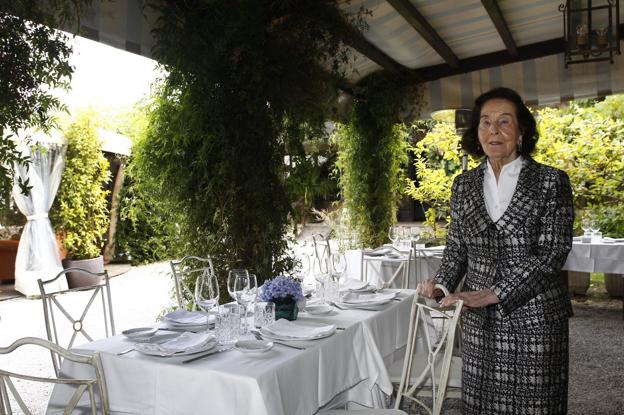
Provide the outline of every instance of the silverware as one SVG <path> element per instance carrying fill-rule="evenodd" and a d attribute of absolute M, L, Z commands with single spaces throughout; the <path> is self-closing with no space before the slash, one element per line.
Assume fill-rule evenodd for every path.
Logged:
<path fill-rule="evenodd" d="M 184 360 L 181 363 L 185 364 L 188 363 L 213 355 L 232 350 L 234 349 L 233 346 L 232 347 L 228 347 L 220 349 L 219 349 L 215 351 L 214 350 L 201 355 L 196 356 L 192 358 Z"/>
<path fill-rule="evenodd" d="M 277 341 L 276 341 L 272 339 L 270 341 L 276 344 L 295 349 L 300 350 L 306 350 L 306 347 L 297 346 Z M 256 331 L 252 331 L 252 333 L 256 338 L 258 340 L 264 340 L 263 336 L 258 332 Z"/>
<path fill-rule="evenodd" d="M 331 304 L 332 305 L 336 308 L 340 310 L 345 310 L 348 308 L 339 305 L 335 302 L 332 301 Z"/>
<path fill-rule="evenodd" d="M 129 348 L 117 353 L 118 357 L 120 355 L 123 355 L 131 352 L 135 350 L 135 349 L 134 345 L 133 347 Z"/>

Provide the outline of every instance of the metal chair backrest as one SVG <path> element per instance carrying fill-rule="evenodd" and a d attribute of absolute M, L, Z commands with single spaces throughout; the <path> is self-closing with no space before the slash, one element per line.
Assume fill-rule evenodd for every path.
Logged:
<path fill-rule="evenodd" d="M 215 276 L 214 268 L 211 257 L 209 255 L 205 257 L 191 256 L 184 256 L 180 261 L 173 260 L 169 262 L 173 273 L 177 300 L 179 308 L 188 309 L 189 304 L 192 304 L 191 309 L 195 311 L 197 307 L 194 298 L 194 291 L 190 288 L 195 285 L 197 278 L 207 272 L 211 277 Z"/>
<path fill-rule="evenodd" d="M 422 297 L 417 295 L 414 299 L 411 310 L 409 331 L 403 368 L 395 405 L 398 409 L 403 398 L 414 402 L 423 407 L 430 414 L 439 415 L 449 386 L 449 381 L 452 376 L 456 385 L 461 385 L 461 358 L 453 356 L 455 348 L 455 338 L 460 314 L 463 304 L 461 300 L 450 307 L 442 308 L 428 306 Z M 430 407 L 418 397 L 426 397 L 432 399 L 432 406 Z M 436 286 L 446 291 L 442 285 Z M 451 366 L 453 362 L 458 363 L 453 366 L 453 372 Z M 417 350 L 419 346 L 425 350 Z"/>
<path fill-rule="evenodd" d="M 366 249 L 362 250 L 361 263 L 361 273 L 360 278 L 363 282 L 369 280 L 368 271 L 368 263 L 372 261 L 376 262 L 388 257 L 388 261 L 399 262 L 391 278 L 384 282 L 385 288 L 391 287 L 396 279 L 400 277 L 400 288 L 407 289 L 408 287 L 413 261 L 412 257 L 413 253 L 412 249 L 405 251 L 400 250 L 391 245 L 385 245 L 372 249 Z M 378 272 L 380 274 L 384 271 L 380 269 Z M 376 255 L 384 254 L 380 257 Z"/>
<path fill-rule="evenodd" d="M 317 234 L 312 236 L 315 258 L 319 271 L 327 274 L 331 272 L 330 266 L 331 262 L 332 251 L 331 244 L 329 236 L 324 236 L 321 234 Z"/>
<path fill-rule="evenodd" d="M 116 335 L 115 329 L 108 272 L 95 273 L 90 271 L 78 268 L 67 268 L 59 273 L 55 278 L 45 281 L 38 279 L 38 283 L 42 299 L 46 330 L 48 340 L 62 347 L 71 349 L 80 334 L 88 342 L 98 339 Z M 45 287 L 60 278 L 66 278 L 66 274 L 71 272 L 94 279 L 94 285 L 53 292 L 48 292 Z M 85 320 L 88 316 L 90 321 L 97 320 L 94 313 L 90 313 L 92 305 L 97 302 L 101 303 L 102 309 L 102 314 L 100 318 L 104 323 L 103 336 L 93 336 L 89 333 L 97 333 L 102 331 L 94 327 L 88 332 L 85 328 Z M 60 353 L 51 353 L 54 368 L 58 377 L 62 358 Z M 71 334 L 69 342 L 65 343 L 63 339 L 67 336 L 67 325 L 71 325 Z M 65 318 L 60 321 L 67 321 L 66 326 L 62 326 L 56 317 L 58 313 Z M 84 292 L 84 296 L 77 295 Z M 86 299 L 86 304 L 82 305 Z"/>
<path fill-rule="evenodd" d="M 63 409 L 66 414 L 72 413 L 79 403 L 82 397 L 87 393 L 89 397 L 89 405 L 92 415 L 98 414 L 98 406 L 96 402 L 96 391 L 99 396 L 99 412 L 105 415 L 110 414 L 108 397 L 104 374 L 99 354 L 83 355 L 74 353 L 47 340 L 33 337 L 26 337 L 17 340 L 7 347 L 0 347 L 0 354 L 8 354 L 23 345 L 34 345 L 44 348 L 64 359 L 77 363 L 92 366 L 95 376 L 81 379 L 67 378 L 57 375 L 53 378 L 36 376 L 4 370 L 0 367 L 0 414 L 12 414 L 10 396 L 17 404 L 23 414 L 33 414 L 26 405 L 22 396 L 12 379 L 18 379 L 16 383 L 33 382 L 53 384 L 63 384 L 75 388 L 74 392 L 69 401 Z"/>

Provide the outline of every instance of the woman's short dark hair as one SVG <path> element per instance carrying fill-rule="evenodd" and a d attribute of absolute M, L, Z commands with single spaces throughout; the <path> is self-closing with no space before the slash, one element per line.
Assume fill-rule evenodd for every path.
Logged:
<path fill-rule="evenodd" d="M 522 156 L 529 156 L 534 150 L 539 136 L 536 126 L 536 122 L 530 111 L 525 105 L 517 92 L 509 88 L 499 87 L 484 93 L 475 100 L 475 104 L 472 110 L 469 127 L 462 136 L 461 143 L 462 148 L 469 154 L 479 157 L 486 155 L 479 143 L 478 130 L 482 107 L 488 101 L 494 99 L 503 99 L 511 102 L 515 105 L 517 118 L 519 123 L 519 128 L 522 135 L 522 143 L 519 151 Z"/>

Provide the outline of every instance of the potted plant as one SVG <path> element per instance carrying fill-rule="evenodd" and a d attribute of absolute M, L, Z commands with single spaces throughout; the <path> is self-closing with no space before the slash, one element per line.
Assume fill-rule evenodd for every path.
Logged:
<path fill-rule="evenodd" d="M 68 146 L 66 156 L 65 167 L 58 193 L 50 213 L 56 232 L 62 236 L 62 246 L 66 252 L 66 257 L 63 261 L 64 268 L 77 267 L 100 273 L 104 270 L 103 258 L 101 254 L 104 242 L 103 236 L 107 230 L 110 220 L 107 205 L 108 191 L 103 187 L 110 179 L 109 164 L 102 152 L 97 136 L 93 118 L 91 114 L 81 114 L 69 127 L 65 132 Z M 92 280 L 85 281 L 85 277 L 70 274 L 67 275 L 69 288 L 94 284 Z"/>
<path fill-rule="evenodd" d="M 275 305 L 275 316 L 276 320 L 282 318 L 292 321 L 297 319 L 298 311 L 297 303 L 305 298 L 304 297 L 301 285 L 298 281 L 290 277 L 284 276 L 278 276 L 273 279 L 266 280 L 262 287 L 260 299 L 266 302 L 273 302 Z"/>

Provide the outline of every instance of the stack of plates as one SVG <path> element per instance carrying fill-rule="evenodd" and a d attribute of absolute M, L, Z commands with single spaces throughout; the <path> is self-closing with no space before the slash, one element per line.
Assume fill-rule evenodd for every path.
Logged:
<path fill-rule="evenodd" d="M 371 310 L 378 310 L 391 301 L 397 296 L 397 292 L 369 293 L 364 293 L 351 292 L 344 294 L 341 298 L 340 306 L 348 308 L 355 308 Z"/>
<path fill-rule="evenodd" d="M 261 329 L 260 332 L 263 336 L 270 339 L 287 341 L 290 340 L 314 340 L 324 338 L 330 336 L 335 333 L 337 327 L 333 324 L 326 324 L 299 320 L 294 322 L 283 319 L 281 319 Z"/>
<path fill-rule="evenodd" d="M 214 325 L 214 316 L 209 316 L 199 312 L 191 312 L 182 309 L 178 309 L 165 315 L 161 318 L 161 322 L 164 326 L 164 328 L 172 330 L 191 331 L 200 331 L 208 329 L 212 325 Z"/>
<path fill-rule="evenodd" d="M 167 357 L 172 356 L 181 356 L 208 351 L 215 347 L 217 344 L 215 337 L 212 333 L 196 333 L 187 332 L 180 334 L 166 334 L 153 336 L 148 342 L 140 343 L 135 343 L 135 350 L 144 354 L 155 356 Z"/>

